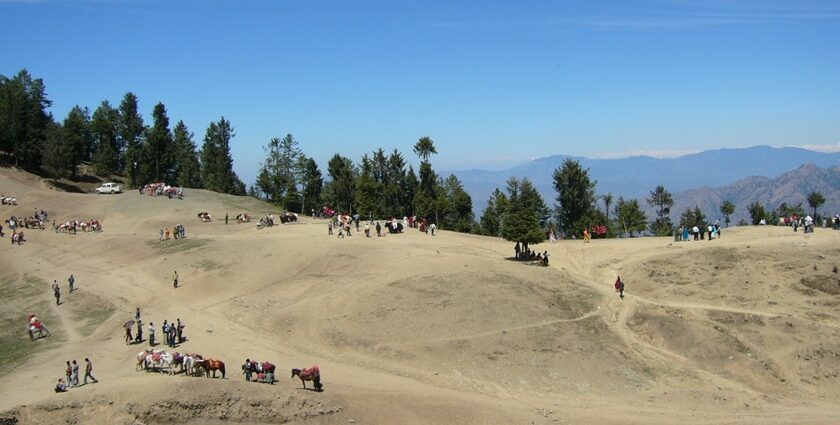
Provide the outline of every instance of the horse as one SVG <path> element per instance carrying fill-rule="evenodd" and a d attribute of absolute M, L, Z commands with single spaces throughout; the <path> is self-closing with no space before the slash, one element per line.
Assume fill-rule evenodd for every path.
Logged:
<path fill-rule="evenodd" d="M 294 213 L 285 213 L 280 215 L 280 220 L 282 224 L 288 223 L 291 222 L 297 222 L 299 218 L 298 214 Z"/>
<path fill-rule="evenodd" d="M 202 360 L 195 362 L 195 368 L 197 373 L 203 371 L 206 377 L 210 378 L 210 372 L 213 371 L 213 378 L 217 377 L 215 374 L 217 370 L 221 372 L 222 376 L 222 379 L 225 379 L 225 365 L 223 361 L 210 358 Z"/>
<path fill-rule="evenodd" d="M 137 361 L 136 367 L 136 371 L 146 369 L 146 359 L 148 355 L 165 353 L 165 350 L 156 350 L 148 349 L 137 353 L 136 357 Z"/>
<path fill-rule="evenodd" d="M 177 352 L 173 354 L 173 366 L 180 366 L 180 372 L 187 376 L 193 374 L 193 370 L 196 362 L 195 358 L 190 354 L 181 354 Z"/>
<path fill-rule="evenodd" d="M 32 324 L 27 324 L 27 331 L 29 335 L 31 341 L 42 338 L 42 337 L 51 335 L 49 331 L 43 323 L 37 321 Z M 36 331 L 38 334 L 37 339 L 35 336 Z"/>
<path fill-rule="evenodd" d="M 170 375 L 174 375 L 174 356 L 165 352 L 161 353 L 153 353 L 146 356 L 146 370 L 148 371 L 150 367 L 153 368 L 157 368 L 162 374 L 165 366 Z"/>
<path fill-rule="evenodd" d="M 314 390 L 319 392 L 322 391 L 323 386 L 320 382 L 320 371 L 318 365 L 313 365 L 312 367 L 301 370 L 296 368 L 291 370 L 291 378 L 297 376 L 301 379 L 304 389 L 307 389 L 305 383 L 307 381 L 312 381 L 314 385 Z"/>

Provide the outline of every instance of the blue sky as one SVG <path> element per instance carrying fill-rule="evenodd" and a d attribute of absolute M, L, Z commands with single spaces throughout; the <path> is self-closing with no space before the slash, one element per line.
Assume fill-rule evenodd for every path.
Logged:
<path fill-rule="evenodd" d="M 637 152 L 663 155 L 714 148 L 763 144 L 840 150 L 840 1 L 733 1 L 710 0 L 473 2 L 386 0 L 337 1 L 303 0 L 250 1 L 206 0 L 0 0 L 0 74 L 11 76 L 24 67 L 45 81 L 55 117 L 62 119 L 75 103 L 93 109 L 105 98 L 116 105 L 127 90 L 138 95 L 146 120 L 156 102 L 166 104 L 172 124 L 183 118 L 200 144 L 208 124 L 222 116 L 232 121 L 237 135 L 232 143 L 236 170 L 247 184 L 252 183 L 268 139 L 291 133 L 323 168 L 336 151 L 357 161 L 365 151 L 397 148 L 416 162 L 410 148 L 420 136 L 432 136 L 440 153 L 432 159 L 436 169 L 504 168 L 541 156 L 564 154 L 605 157 Z"/>

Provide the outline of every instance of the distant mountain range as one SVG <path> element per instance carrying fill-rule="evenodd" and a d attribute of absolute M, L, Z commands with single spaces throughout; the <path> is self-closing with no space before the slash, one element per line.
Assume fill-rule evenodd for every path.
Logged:
<path fill-rule="evenodd" d="M 808 205 L 807 196 L 810 192 L 815 191 L 822 193 L 826 199 L 825 204 L 818 209 L 818 213 L 832 215 L 840 212 L 840 166 L 825 168 L 818 167 L 812 164 L 805 164 L 792 171 L 783 174 L 773 179 L 761 176 L 748 177 L 727 185 L 715 188 L 701 187 L 674 194 L 675 205 L 672 209 L 671 219 L 677 222 L 684 209 L 698 206 L 708 218 L 723 218 L 718 209 L 725 199 L 735 204 L 736 210 L 732 217 L 733 225 L 742 219 L 749 221 L 747 206 L 754 201 L 758 201 L 767 208 L 774 209 L 784 202 L 794 206 L 801 203 L 807 213 L 811 214 L 811 209 Z"/>
<path fill-rule="evenodd" d="M 468 170 L 452 172 L 460 179 L 473 199 L 475 215 L 479 218 L 492 191 L 497 187 L 503 190 L 508 177 L 526 177 L 533 181 L 549 206 L 554 206 L 556 194 L 553 188 L 552 173 L 567 158 L 575 159 L 585 168 L 589 169 L 590 178 L 597 181 L 596 194 L 612 193 L 616 200 L 619 196 L 643 199 L 658 185 L 662 185 L 676 197 L 671 219 L 677 220 L 684 207 L 698 205 L 708 217 L 719 217 L 718 207 L 724 198 L 736 204 L 736 214 L 733 219 L 746 217 L 745 206 L 757 199 L 773 208 L 783 201 L 794 204 L 801 202 L 807 207 L 804 197 L 812 190 L 819 190 L 828 198 L 825 207 L 836 209 L 840 206 L 840 201 L 834 204 L 840 188 L 837 184 L 840 153 L 824 153 L 798 148 L 776 148 L 768 146 L 756 146 L 747 148 L 717 149 L 670 159 L 659 159 L 647 156 L 639 156 L 617 159 L 596 159 L 558 155 L 537 159 L 516 167 L 500 171 Z"/>

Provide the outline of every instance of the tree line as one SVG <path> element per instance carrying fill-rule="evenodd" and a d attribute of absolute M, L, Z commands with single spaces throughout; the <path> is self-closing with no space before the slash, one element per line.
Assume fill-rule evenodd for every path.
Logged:
<path fill-rule="evenodd" d="M 124 95 L 119 105 L 115 107 L 106 100 L 102 101 L 92 113 L 87 107 L 75 105 L 63 120 L 59 121 L 47 110 L 53 103 L 48 99 L 43 79 L 32 77 L 25 69 L 10 78 L 0 74 L 0 149 L 15 165 L 34 172 L 42 172 L 54 179 L 77 177 L 81 163 L 91 163 L 97 175 L 107 177 L 118 175 L 125 176 L 127 187 L 134 188 L 158 181 L 189 188 L 204 188 L 225 193 L 245 195 L 245 186 L 233 170 L 233 161 L 230 151 L 230 143 L 235 134 L 231 123 L 223 117 L 208 126 L 201 149 L 197 149 L 193 135 L 182 121 L 178 121 L 172 129 L 165 105 L 159 102 L 153 108 L 151 125 L 146 125 L 140 112 L 138 97 L 129 91 Z"/>
<path fill-rule="evenodd" d="M 552 173 L 556 204 L 550 209 L 529 179 L 509 179 L 504 191 L 497 188 L 491 195 L 480 219 L 476 221 L 472 211 L 472 199 L 456 176 L 440 177 L 434 171 L 429 158 L 438 152 L 431 138 L 422 136 L 414 145 L 413 152 L 421 160 L 417 174 L 399 150 L 388 152 L 381 148 L 363 156 L 358 163 L 338 153 L 328 161 L 325 177 L 314 159 L 305 155 L 293 136 L 289 134 L 282 138 L 271 138 L 265 147 L 266 157 L 248 194 L 295 212 L 308 213 L 326 206 L 339 212 L 358 214 L 366 219 L 409 216 L 424 218 L 444 229 L 495 236 L 522 243 L 539 243 L 550 231 L 566 237 L 581 236 L 583 229 L 604 224 L 607 237 L 630 236 L 647 233 L 659 236 L 671 235 L 676 227 L 670 217 L 674 197 L 660 184 L 643 200 L 654 209 L 655 217 L 649 220 L 637 199 L 613 198 L 612 194 L 596 195 L 596 183 L 576 160 L 568 159 Z M 178 121 L 172 129 L 164 103 L 154 105 L 151 125 L 146 125 L 140 113 L 138 97 L 129 91 L 115 108 L 106 99 L 91 113 L 87 107 L 75 106 L 62 121 L 57 121 L 48 110 L 52 103 L 47 97 L 44 82 L 23 70 L 13 77 L 0 76 L 0 151 L 18 166 L 56 178 L 76 177 L 81 163 L 90 163 L 99 176 L 123 175 L 131 188 L 154 182 L 164 182 L 188 188 L 203 188 L 224 193 L 244 195 L 246 187 L 233 170 L 230 144 L 235 135 L 233 125 L 223 117 L 208 125 L 200 150 L 184 121 Z M 763 219 L 772 223 L 779 217 L 805 214 L 802 206 L 781 205 L 773 211 L 755 201 L 747 207 L 754 225 Z M 678 226 L 705 227 L 708 223 L 699 206 L 682 212 Z M 818 209 L 826 200 L 820 192 L 811 192 L 807 199 L 816 219 Z M 736 206 L 725 200 L 719 208 L 728 226 Z"/>
<path fill-rule="evenodd" d="M 315 161 L 304 154 L 297 140 L 289 133 L 283 138 L 272 138 L 264 148 L 266 157 L 260 168 L 255 184 L 251 187 L 250 195 L 278 205 L 290 211 L 306 213 L 319 212 L 325 207 L 340 213 L 358 215 L 364 219 L 416 216 L 450 230 L 478 233 L 478 226 L 472 213 L 472 199 L 456 176 L 440 177 L 434 171 L 430 159 L 437 151 L 432 138 L 422 137 L 414 144 L 413 151 L 421 161 L 418 174 L 397 148 L 388 153 L 382 148 L 362 156 L 358 163 L 336 152 L 327 163 L 326 179 Z"/>

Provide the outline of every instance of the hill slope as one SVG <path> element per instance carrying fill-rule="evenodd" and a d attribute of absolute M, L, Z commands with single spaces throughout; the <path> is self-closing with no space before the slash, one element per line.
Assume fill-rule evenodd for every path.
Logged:
<path fill-rule="evenodd" d="M 19 207 L 1 207 L 3 215 L 22 215 L 41 207 L 61 221 L 77 217 L 102 219 L 104 232 L 72 235 L 30 229 L 24 246 L 5 245 L 0 267 L 6 274 L 0 285 L 7 296 L 4 312 L 23 321 L 30 307 L 47 319 L 54 336 L 34 342 L 33 349 L 13 360 L 18 367 L 0 371 L 0 420 L 15 418 L 23 423 L 197 423 L 483 423 L 595 423 L 604 424 L 739 423 L 833 423 L 840 414 L 840 313 L 840 281 L 834 271 L 838 232 L 820 230 L 808 236 L 773 227 L 745 228 L 725 232 L 722 240 L 675 245 L 667 239 L 597 240 L 590 244 L 568 241 L 536 247 L 550 252 L 553 266 L 546 268 L 508 260 L 513 247 L 497 239 L 445 232 L 433 237 L 415 231 L 379 238 L 327 236 L 326 222 L 304 218 L 301 223 L 258 230 L 251 224 L 224 224 L 217 218 L 247 210 L 257 217 L 273 208 L 256 200 L 189 190 L 184 201 L 127 194 L 108 196 L 61 193 L 44 188 L 38 179 L 6 168 L 0 172 L 2 191 L 18 196 Z M 175 350 L 200 353 L 226 361 L 228 379 L 204 379 L 135 372 L 136 353 L 147 345 L 125 345 L 121 327 L 139 305 L 144 321 L 183 320 L 189 340 Z M 100 383 L 54 395 L 51 389 L 66 360 L 92 358 Z M 275 362 L 281 372 L 275 386 L 244 383 L 238 369 L 245 357 Z M 298 380 L 287 380 L 283 371 L 319 363 L 326 387 L 323 393 L 302 391 Z M 59 306 L 51 302 L 49 283 L 73 272 L 79 288 Z M 159 242 L 157 229 L 179 223 L 187 225 L 187 239 Z M 611 288 L 617 273 L 628 283 L 627 297 L 621 301 Z M 194 215 L 208 210 L 217 220 L 200 224 Z M 174 289 L 169 278 L 177 269 L 183 287 Z"/>

